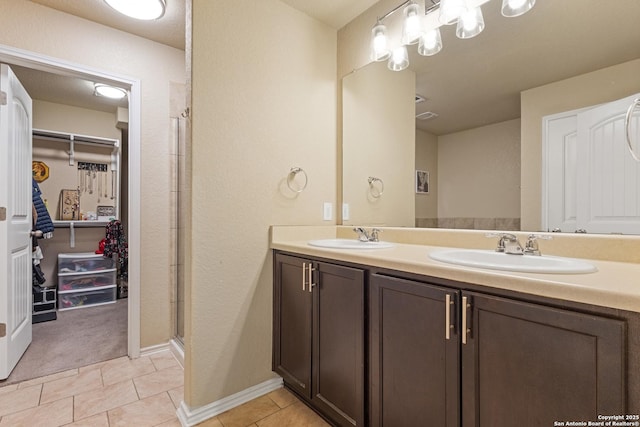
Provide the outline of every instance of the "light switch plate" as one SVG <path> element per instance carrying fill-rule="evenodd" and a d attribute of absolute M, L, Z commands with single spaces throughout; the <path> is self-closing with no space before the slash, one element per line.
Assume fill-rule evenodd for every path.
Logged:
<path fill-rule="evenodd" d="M 324 202 L 323 207 L 323 220 L 331 220 L 332 218 L 332 203 L 330 202 Z"/>
<path fill-rule="evenodd" d="M 349 220 L 349 204 L 347 203 L 343 203 L 342 208 L 342 220 Z"/>

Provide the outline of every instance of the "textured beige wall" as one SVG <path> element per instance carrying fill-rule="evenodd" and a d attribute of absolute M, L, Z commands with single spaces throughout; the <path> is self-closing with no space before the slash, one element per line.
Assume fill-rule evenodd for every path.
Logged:
<path fill-rule="evenodd" d="M 477 218 L 520 217 L 520 119 L 508 121 L 438 137 L 438 217 L 444 218 L 453 217 L 473 217 Z"/>
<path fill-rule="evenodd" d="M 141 229 L 142 242 L 141 289 L 141 347 L 167 342 L 171 334 L 169 306 L 169 198 L 170 180 L 168 154 L 169 146 L 169 81 L 184 82 L 185 76 L 184 51 L 163 45 L 44 7 L 26 0 L 0 0 L 0 44 L 34 52 L 78 64 L 140 79 L 142 99 L 141 112 L 141 138 L 142 174 L 140 199 L 142 216 Z"/>
<path fill-rule="evenodd" d="M 621 64 L 525 91 L 521 93 L 522 147 L 522 188 L 521 192 L 522 230 L 541 230 L 541 218 L 542 180 L 541 176 L 542 164 L 542 118 L 545 116 L 611 101 L 640 92 L 640 59 Z"/>
<path fill-rule="evenodd" d="M 185 400 L 190 407 L 199 407 L 274 377 L 271 371 L 272 303 L 272 262 L 268 238 L 270 224 L 336 224 L 322 220 L 322 203 L 336 200 L 336 31 L 277 0 L 194 0 L 193 4 L 192 99 L 192 186 L 191 283 L 187 293 L 186 368 Z M 286 179 L 291 167 L 302 167 L 309 179 L 306 190 L 297 195 L 287 188 Z"/>
<path fill-rule="evenodd" d="M 350 217 L 342 223 L 346 225 L 382 225 L 415 226 L 415 199 L 412 185 L 415 163 L 415 105 L 413 100 L 415 92 L 415 74 L 411 71 L 391 72 L 383 62 L 371 64 L 343 78 L 342 83 L 343 129 L 342 151 L 343 161 L 342 177 L 343 181 L 343 202 L 349 204 Z M 376 199 L 376 192 L 383 188 L 378 183 L 374 184 L 375 188 L 371 189 L 368 183 L 368 177 L 380 178 L 384 184 L 383 194 Z"/>
<path fill-rule="evenodd" d="M 415 218 L 437 218 L 438 213 L 437 208 L 438 186 L 438 137 L 422 130 L 416 129 L 415 142 L 415 169 L 429 172 L 429 194 L 415 194 Z"/>

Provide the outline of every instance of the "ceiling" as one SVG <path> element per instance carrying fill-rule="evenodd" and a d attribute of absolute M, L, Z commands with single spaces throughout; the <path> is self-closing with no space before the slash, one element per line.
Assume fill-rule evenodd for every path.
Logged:
<path fill-rule="evenodd" d="M 142 37 L 179 49 L 185 50 L 185 0 L 166 0 L 167 10 L 160 19 L 152 21 L 140 21 L 121 15 L 113 10 L 102 0 L 28 0 L 34 3 Z M 115 101 L 93 95 L 93 82 L 12 65 L 17 76 L 34 99 L 108 112 L 114 112 L 116 107 L 127 107 L 127 100 Z M 341 27 L 378 0 L 281 0 L 285 3 L 337 29 Z"/>
<path fill-rule="evenodd" d="M 428 100 L 416 105 L 416 114 L 431 111 L 439 114 L 437 118 L 425 121 L 416 120 L 417 127 L 438 135 L 519 117 L 521 91 L 640 57 L 640 26 L 637 22 L 640 11 L 640 0 L 616 0 L 611 7 L 603 7 L 601 0 L 538 1 L 532 11 L 518 18 L 505 18 L 500 15 L 500 1 L 493 0 L 482 7 L 487 28 L 478 36 L 468 40 L 457 39 L 454 26 L 442 27 L 443 51 L 432 57 L 420 57 L 413 46 L 409 46 L 411 67 L 416 73 L 416 91 Z M 138 21 L 117 14 L 101 0 L 31 0 L 29 1 L 184 50 L 185 36 L 185 0 L 167 0 L 167 13 L 156 21 Z M 104 111 L 114 111 L 116 106 L 126 106 L 126 101 L 118 103 L 94 96 L 91 82 L 17 67 L 16 73 L 34 98 Z M 280 0 L 338 30 L 374 4 L 378 0 Z M 394 14 L 389 19 L 397 19 L 402 14 Z"/>

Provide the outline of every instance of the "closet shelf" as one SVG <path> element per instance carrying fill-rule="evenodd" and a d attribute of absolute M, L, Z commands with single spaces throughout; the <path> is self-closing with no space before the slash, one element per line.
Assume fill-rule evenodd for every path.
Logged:
<path fill-rule="evenodd" d="M 91 220 L 78 220 L 74 221 L 66 220 L 65 221 L 59 220 L 54 220 L 53 223 L 55 228 L 70 228 L 72 223 L 74 228 L 93 228 L 104 227 L 111 221 Z"/>

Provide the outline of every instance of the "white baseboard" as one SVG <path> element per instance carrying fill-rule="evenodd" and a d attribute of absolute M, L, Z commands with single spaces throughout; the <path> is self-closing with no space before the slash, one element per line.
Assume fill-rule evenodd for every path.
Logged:
<path fill-rule="evenodd" d="M 216 416 L 228 410 L 275 390 L 280 389 L 283 385 L 283 379 L 279 377 L 271 379 L 209 404 L 205 406 L 193 409 L 188 407 L 184 401 L 182 401 L 177 411 L 178 418 L 183 427 L 190 427 Z"/>
<path fill-rule="evenodd" d="M 172 352 L 174 356 L 184 370 L 184 349 L 182 345 L 176 339 L 172 339 L 169 344 L 171 352 Z"/>
<path fill-rule="evenodd" d="M 159 344 L 143 348 L 140 349 L 140 356 L 149 356 L 149 355 L 164 351 L 170 350 L 170 344 L 168 341 L 167 343 Z"/>

